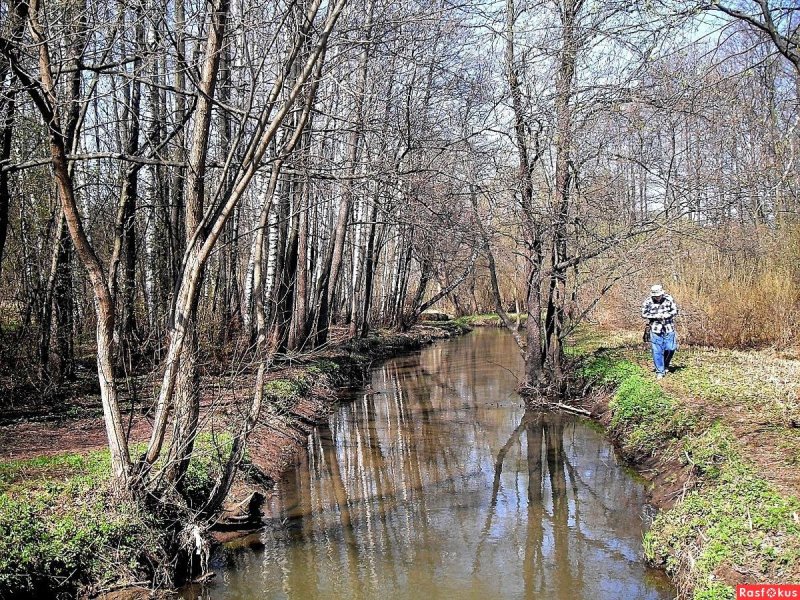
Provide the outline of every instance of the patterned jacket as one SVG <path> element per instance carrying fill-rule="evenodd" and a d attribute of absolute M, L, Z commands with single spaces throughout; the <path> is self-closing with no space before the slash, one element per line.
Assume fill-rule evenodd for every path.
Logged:
<path fill-rule="evenodd" d="M 665 294 L 660 303 L 656 303 L 650 296 L 645 300 L 642 306 L 641 313 L 642 318 L 650 320 L 651 332 L 656 335 L 660 335 L 663 333 L 670 333 L 674 331 L 674 322 L 673 318 L 678 314 L 678 306 L 670 295 Z"/>

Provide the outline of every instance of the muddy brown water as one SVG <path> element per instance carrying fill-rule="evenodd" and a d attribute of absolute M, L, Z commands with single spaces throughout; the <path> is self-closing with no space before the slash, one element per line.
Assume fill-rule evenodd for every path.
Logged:
<path fill-rule="evenodd" d="M 557 599 L 669 599 L 676 595 L 663 574 L 644 566 L 641 539 L 651 514 L 643 484 L 625 468 L 602 433 L 589 421 L 570 415 L 526 410 L 514 391 L 522 365 L 511 336 L 499 329 L 480 329 L 464 337 L 440 342 L 418 353 L 385 362 L 372 370 L 370 382 L 309 437 L 307 451 L 264 508 L 271 526 L 250 539 L 250 547 L 225 547 L 213 558 L 217 579 L 195 594 L 207 599 L 476 599 L 504 598 Z"/>

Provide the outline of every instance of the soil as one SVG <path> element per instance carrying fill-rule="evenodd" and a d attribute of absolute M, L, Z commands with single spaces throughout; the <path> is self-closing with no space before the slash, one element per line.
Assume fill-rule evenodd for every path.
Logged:
<path fill-rule="evenodd" d="M 0 460 L 28 459 L 40 456 L 48 456 L 65 453 L 84 453 L 106 447 L 108 443 L 102 417 L 90 417 L 48 422 L 24 422 L 0 427 Z M 142 416 L 133 420 L 129 438 L 133 441 L 142 441 L 148 438 L 152 429 L 150 421 Z"/>
<path fill-rule="evenodd" d="M 339 401 L 339 391 L 362 382 L 364 374 L 373 361 L 417 349 L 430 342 L 466 332 L 469 327 L 438 324 L 417 326 L 402 334 L 386 332 L 367 340 L 347 341 L 343 339 L 323 351 L 303 356 L 302 360 L 272 368 L 266 381 L 286 378 L 304 370 L 304 364 L 323 359 L 340 365 L 335 376 L 315 375 L 312 389 L 304 396 L 288 401 L 279 410 L 273 406 L 266 407 L 248 441 L 248 466 L 238 477 L 226 501 L 224 509 L 212 534 L 217 541 L 225 543 L 240 540 L 250 532 L 264 527 L 259 510 L 265 496 L 294 463 L 298 453 L 304 451 L 308 434 L 329 416 Z M 76 417 L 61 416 L 56 420 L 43 420 L 39 410 L 28 412 L 30 420 L 21 419 L 19 410 L 14 411 L 13 422 L 0 425 L 0 460 L 21 460 L 66 453 L 85 453 L 106 448 L 107 440 L 99 398 L 90 395 L 78 398 L 68 413 Z M 213 430 L 225 422 L 237 417 L 238 400 L 248 397 L 252 389 L 253 374 L 245 371 L 234 376 L 206 378 L 201 391 L 201 430 Z M 146 442 L 152 431 L 152 415 L 138 414 L 126 417 L 125 423 L 129 428 L 129 443 Z"/>
<path fill-rule="evenodd" d="M 656 456 L 626 457 L 636 472 L 650 483 L 648 491 L 650 503 L 659 510 L 668 510 L 678 502 L 690 490 L 695 486 L 695 479 L 690 468 L 684 465 L 676 457 Z M 591 412 L 592 418 L 598 421 L 608 430 L 610 429 L 611 413 L 609 406 L 610 395 L 606 391 L 589 395 L 585 400 L 583 407 Z M 612 438 L 612 440 L 619 449 L 620 441 Z"/>

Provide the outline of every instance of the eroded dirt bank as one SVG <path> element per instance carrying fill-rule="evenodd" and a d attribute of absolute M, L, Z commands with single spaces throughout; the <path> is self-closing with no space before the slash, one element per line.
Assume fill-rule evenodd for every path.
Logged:
<path fill-rule="evenodd" d="M 708 600 L 733 600 L 737 583 L 800 583 L 800 441 L 800 401 L 800 361 L 766 352 L 738 352 L 696 348 L 680 349 L 672 373 L 659 382 L 652 372 L 647 351 L 637 341 L 638 333 L 613 333 L 585 330 L 572 340 L 577 373 L 592 391 L 578 402 L 602 424 L 627 459 L 651 482 L 652 501 L 661 511 L 644 541 L 647 560 L 665 569 L 675 582 L 681 597 Z"/>
<path fill-rule="evenodd" d="M 163 533 L 157 520 L 135 506 L 115 501 L 102 419 L 93 413 L 91 399 L 84 400 L 87 411 L 56 421 L 15 422 L 0 428 L 0 597 L 53 597 L 96 596 L 128 586 L 148 583 L 173 560 L 163 553 Z M 464 333 L 469 329 L 456 324 L 442 323 L 414 327 L 408 333 L 380 332 L 366 339 L 348 341 L 274 367 L 264 387 L 269 400 L 251 440 L 245 469 L 228 501 L 229 510 L 219 527 L 225 535 L 239 535 L 248 525 L 248 515 L 257 505 L 255 493 L 264 493 L 303 448 L 307 433 L 330 413 L 338 401 L 337 389 L 362 383 L 364 373 L 374 361 L 417 349 L 434 340 Z M 190 474 L 192 485 L 209 486 L 217 479 L 226 441 L 224 424 L 237 419 L 241 399 L 251 392 L 252 377 L 242 372 L 205 384 L 202 393 L 201 427 Z M 134 413 L 129 422 L 133 445 L 150 435 L 149 415 Z"/>

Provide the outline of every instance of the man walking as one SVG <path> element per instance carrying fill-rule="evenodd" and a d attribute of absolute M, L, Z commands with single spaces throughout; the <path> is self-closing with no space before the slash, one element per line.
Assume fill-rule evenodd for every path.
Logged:
<path fill-rule="evenodd" d="M 677 342 L 673 319 L 678 313 L 677 305 L 671 296 L 665 293 L 661 285 L 652 285 L 650 297 L 644 301 L 641 312 L 642 318 L 647 319 L 649 323 L 653 360 L 658 379 L 664 378 L 665 373 L 669 371 L 670 362 L 677 347 Z"/>

